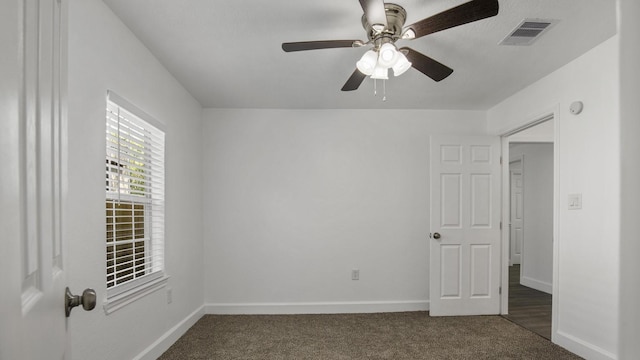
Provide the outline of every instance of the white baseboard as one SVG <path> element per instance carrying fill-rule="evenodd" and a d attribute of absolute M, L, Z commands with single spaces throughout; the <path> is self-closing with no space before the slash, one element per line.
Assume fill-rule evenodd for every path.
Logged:
<path fill-rule="evenodd" d="M 552 284 L 528 277 L 521 277 L 520 284 L 534 289 L 540 291 L 550 294 L 552 294 Z"/>
<path fill-rule="evenodd" d="M 205 313 L 210 314 L 305 314 L 324 314 L 347 313 L 367 313 L 390 312 L 423 311 L 429 311 L 429 301 L 373 301 L 371 302 L 325 302 L 303 303 L 210 303 L 204 305 Z"/>
<path fill-rule="evenodd" d="M 134 358 L 134 360 L 155 360 L 173 344 L 206 313 L 204 311 L 204 306 L 201 306 L 169 330 L 153 343 Z"/>
<path fill-rule="evenodd" d="M 586 359 L 595 360 L 613 360 L 618 359 L 616 355 L 601 348 L 566 333 L 559 331 L 551 336 L 554 343 Z"/>

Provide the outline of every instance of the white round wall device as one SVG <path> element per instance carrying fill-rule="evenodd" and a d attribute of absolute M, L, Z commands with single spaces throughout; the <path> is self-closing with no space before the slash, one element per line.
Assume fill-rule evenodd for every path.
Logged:
<path fill-rule="evenodd" d="M 571 104 L 569 109 L 571 114 L 577 115 L 581 113 L 583 109 L 583 103 L 580 101 L 576 101 Z"/>

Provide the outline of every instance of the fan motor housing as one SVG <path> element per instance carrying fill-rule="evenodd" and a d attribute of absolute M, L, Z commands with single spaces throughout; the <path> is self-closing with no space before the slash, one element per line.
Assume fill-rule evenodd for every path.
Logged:
<path fill-rule="evenodd" d="M 363 15 L 362 20 L 362 24 L 367 33 L 368 38 L 378 46 L 384 41 L 377 41 L 384 38 L 390 39 L 385 42 L 392 42 L 392 43 L 401 38 L 404 24 L 406 19 L 406 11 L 402 6 L 391 3 L 384 3 L 387 20 L 387 27 L 381 31 L 377 31 L 367 22 L 366 15 Z"/>

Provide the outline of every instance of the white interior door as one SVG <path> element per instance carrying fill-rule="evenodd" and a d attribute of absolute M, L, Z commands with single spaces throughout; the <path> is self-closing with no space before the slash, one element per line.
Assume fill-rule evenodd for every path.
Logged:
<path fill-rule="evenodd" d="M 511 265 L 521 263 L 524 234 L 524 221 L 523 216 L 524 212 L 523 199 L 523 176 L 521 170 L 516 168 L 510 169 L 510 254 L 510 261 Z M 510 163 L 510 167 L 517 164 Z M 520 164 L 521 160 L 516 162 Z"/>
<path fill-rule="evenodd" d="M 500 162 L 500 141 L 499 137 L 474 136 L 433 136 L 430 141 L 431 215 L 430 263 L 430 312 L 431 316 L 497 314 L 500 310 L 500 270 L 501 266 L 500 227 L 500 186 L 501 181 Z"/>
<path fill-rule="evenodd" d="M 0 324 L 0 359 L 63 359 L 66 351 L 67 337 L 64 299 L 66 279 L 64 249 L 62 235 L 65 170 L 64 146 L 66 137 L 65 78 L 66 29 L 65 2 L 58 0 L 3 0 L 3 9 L 11 12 L 1 14 L 4 22 L 9 17 L 18 17 L 17 26 L 4 33 L 7 38 L 8 49 L 15 60 L 1 62 L 4 83 L 1 89 L 11 95 L 0 109 L 4 134 L 2 138 L 3 169 L 2 173 L 3 211 L 0 218 L 1 228 L 10 236 L 2 238 L 2 267 L 3 271 L 2 320 Z"/>

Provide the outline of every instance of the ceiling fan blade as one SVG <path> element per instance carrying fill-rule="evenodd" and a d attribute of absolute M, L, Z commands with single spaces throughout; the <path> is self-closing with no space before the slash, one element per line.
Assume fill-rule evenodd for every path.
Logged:
<path fill-rule="evenodd" d="M 356 69 L 349 78 L 343 86 L 341 90 L 344 91 L 351 91 L 355 90 L 359 87 L 366 77 L 366 75 L 362 73 L 357 69 Z"/>
<path fill-rule="evenodd" d="M 362 42 L 359 40 L 324 40 L 322 41 L 316 41 L 296 42 L 282 43 L 282 48 L 285 52 L 289 52 L 311 50 L 321 49 L 336 48 L 356 47 Z"/>
<path fill-rule="evenodd" d="M 360 0 L 361 5 L 368 23 L 375 29 L 376 29 L 375 25 L 379 25 L 383 26 L 378 30 L 382 30 L 387 27 L 387 20 L 385 6 L 383 0 Z"/>
<path fill-rule="evenodd" d="M 404 32 L 412 30 L 415 35 L 413 38 L 417 38 L 443 30 L 461 25 L 483 19 L 497 15 L 499 10 L 499 5 L 498 0 L 473 0 L 463 4 L 427 18 L 410 25 L 405 28 Z"/>
<path fill-rule="evenodd" d="M 454 70 L 425 55 L 407 47 L 404 47 L 400 49 L 406 56 L 408 60 L 412 63 L 412 67 L 421 72 L 435 81 L 441 81 L 450 75 Z"/>

